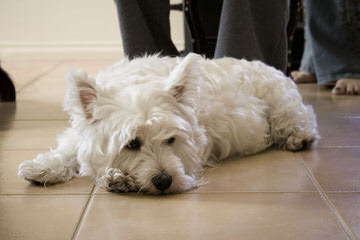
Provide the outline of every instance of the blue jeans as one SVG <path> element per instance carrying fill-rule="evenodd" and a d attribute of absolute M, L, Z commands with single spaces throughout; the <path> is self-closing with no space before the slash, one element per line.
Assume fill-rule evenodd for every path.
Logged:
<path fill-rule="evenodd" d="M 301 64 L 300 70 L 316 74 L 318 84 L 332 83 L 342 78 L 360 78 L 360 11 L 360 2 L 356 0 L 330 0 L 324 1 L 304 0 L 306 14 L 305 25 L 305 49 Z"/>

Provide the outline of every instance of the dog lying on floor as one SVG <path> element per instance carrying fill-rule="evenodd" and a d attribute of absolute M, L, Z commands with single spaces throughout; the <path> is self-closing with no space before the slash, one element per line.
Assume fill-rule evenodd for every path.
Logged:
<path fill-rule="evenodd" d="M 130 60 L 124 59 L 102 72 L 95 78 L 80 70 L 70 70 L 66 77 L 66 91 L 63 109 L 68 112 L 71 118 L 71 126 L 58 136 L 58 145 L 56 149 L 21 163 L 18 170 L 18 175 L 31 182 L 45 185 L 64 182 L 78 176 L 95 176 L 98 183 L 109 191 L 121 192 L 138 191 L 154 194 L 183 192 L 202 185 L 202 173 L 205 166 L 214 166 L 219 162 L 234 154 L 245 155 L 257 153 L 273 145 L 284 150 L 297 151 L 308 147 L 319 138 L 315 114 L 311 106 L 305 106 L 295 84 L 280 72 L 258 61 L 250 61 L 227 58 L 208 60 L 196 54 L 190 54 L 183 58 L 149 56 Z"/>

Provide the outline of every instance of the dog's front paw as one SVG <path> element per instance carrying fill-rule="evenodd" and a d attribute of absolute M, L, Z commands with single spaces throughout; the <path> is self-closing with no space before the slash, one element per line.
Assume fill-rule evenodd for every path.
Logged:
<path fill-rule="evenodd" d="M 76 173 L 76 168 L 77 164 L 75 162 L 74 164 L 64 163 L 64 160 L 61 155 L 53 152 L 47 152 L 49 153 L 39 154 L 34 160 L 27 160 L 21 163 L 18 168 L 18 176 L 23 178 L 28 181 L 37 185 L 49 185 L 57 183 L 64 182 L 72 178 Z"/>
<path fill-rule="evenodd" d="M 124 173 L 119 169 L 115 168 L 107 168 L 104 175 L 98 181 L 99 185 L 104 188 L 108 191 L 113 192 L 129 192 L 138 191 L 138 189 L 135 182 L 135 179 L 129 175 Z"/>
<path fill-rule="evenodd" d="M 37 185 L 49 185 L 60 182 L 62 181 L 60 176 L 53 170 L 47 167 L 43 164 L 41 162 L 37 161 L 36 160 L 43 157 L 43 155 L 39 155 L 35 160 L 27 160 L 21 163 L 18 168 L 18 176 L 21 177 L 30 182 Z"/>
<path fill-rule="evenodd" d="M 18 176 L 23 178 L 28 181 L 37 185 L 45 185 L 47 181 L 47 177 L 45 177 L 49 174 L 47 173 L 46 169 L 43 169 L 39 168 L 38 164 L 31 160 L 28 160 L 21 163 L 18 168 Z"/>

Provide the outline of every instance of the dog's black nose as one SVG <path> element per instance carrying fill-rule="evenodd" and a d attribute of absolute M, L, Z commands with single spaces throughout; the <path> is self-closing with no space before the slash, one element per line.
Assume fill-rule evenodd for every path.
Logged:
<path fill-rule="evenodd" d="M 172 183 L 172 176 L 165 174 L 161 173 L 163 174 L 156 175 L 156 176 L 152 178 L 152 182 L 153 184 L 156 188 L 157 189 L 161 191 L 164 191 L 170 187 Z"/>

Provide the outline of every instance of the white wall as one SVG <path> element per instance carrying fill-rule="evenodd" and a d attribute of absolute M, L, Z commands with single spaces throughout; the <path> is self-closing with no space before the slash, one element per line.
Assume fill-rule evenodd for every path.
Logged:
<path fill-rule="evenodd" d="M 89 58 L 93 57 L 102 58 L 112 58 L 122 53 L 120 33 L 116 12 L 116 7 L 113 0 L 0 0 L 0 58 Z M 179 48 L 183 48 L 183 36 L 182 13 L 171 11 L 172 39 Z M 180 0 L 172 0 L 172 4 Z"/>

